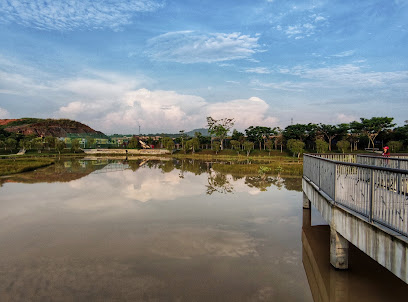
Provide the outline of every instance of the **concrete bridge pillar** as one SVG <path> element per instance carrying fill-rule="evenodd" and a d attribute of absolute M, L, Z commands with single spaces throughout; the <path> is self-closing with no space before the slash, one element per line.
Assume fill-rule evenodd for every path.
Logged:
<path fill-rule="evenodd" d="M 302 227 L 305 228 L 311 227 L 311 210 L 310 208 L 308 209 L 303 209 L 303 214 Z"/>
<path fill-rule="evenodd" d="M 303 208 L 306 209 L 310 209 L 310 205 L 311 203 L 306 194 L 303 191 Z"/>
<path fill-rule="evenodd" d="M 349 243 L 342 235 L 337 232 L 334 226 L 330 226 L 330 263 L 337 269 L 348 269 Z"/>

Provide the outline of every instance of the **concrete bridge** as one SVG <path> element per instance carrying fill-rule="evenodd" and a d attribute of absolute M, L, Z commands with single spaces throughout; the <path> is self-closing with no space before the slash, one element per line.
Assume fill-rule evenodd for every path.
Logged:
<path fill-rule="evenodd" d="M 330 262 L 336 269 L 348 269 L 348 252 L 349 242 L 378 262 L 406 283 L 408 283 L 408 159 L 402 158 L 384 158 L 376 156 L 341 154 L 328 154 L 312 155 L 304 154 L 304 168 L 302 184 L 304 193 L 303 208 L 310 208 L 310 204 L 316 207 L 330 226 Z"/>

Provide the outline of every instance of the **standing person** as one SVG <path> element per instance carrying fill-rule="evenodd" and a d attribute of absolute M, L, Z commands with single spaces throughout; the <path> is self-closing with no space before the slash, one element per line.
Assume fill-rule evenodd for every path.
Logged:
<path fill-rule="evenodd" d="M 390 157 L 389 147 L 387 146 L 386 145 L 383 149 L 383 151 L 382 155 L 385 157 Z"/>

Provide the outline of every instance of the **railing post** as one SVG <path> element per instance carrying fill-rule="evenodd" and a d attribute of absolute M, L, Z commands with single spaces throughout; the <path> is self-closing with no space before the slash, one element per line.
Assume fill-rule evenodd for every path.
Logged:
<path fill-rule="evenodd" d="M 375 185 L 374 182 L 374 169 L 370 169 L 370 175 L 371 173 L 370 180 L 370 190 L 369 207 L 369 222 L 371 223 L 373 220 L 373 205 Z"/>
<path fill-rule="evenodd" d="M 397 183 L 396 192 L 397 194 L 401 194 L 402 193 L 401 190 L 402 186 L 401 185 L 401 175 L 399 172 L 397 175 Z M 400 171 L 401 167 L 401 161 L 398 161 L 398 168 Z"/>
<path fill-rule="evenodd" d="M 319 177 L 318 186 L 320 190 L 321 187 L 321 179 L 320 181 L 321 177 L 321 162 L 319 159 L 318 163 L 319 169 L 319 174 L 318 172 Z"/>
<path fill-rule="evenodd" d="M 337 189 L 336 191 L 337 177 L 337 164 L 334 164 L 334 191 L 333 196 L 334 194 L 333 199 L 333 200 L 336 205 L 336 195 Z"/>

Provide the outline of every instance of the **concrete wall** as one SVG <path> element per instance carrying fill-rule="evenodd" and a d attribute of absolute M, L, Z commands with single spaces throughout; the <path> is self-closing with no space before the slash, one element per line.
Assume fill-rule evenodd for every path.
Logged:
<path fill-rule="evenodd" d="M 319 211 L 327 222 L 339 233 L 347 240 L 389 270 L 394 274 L 408 284 L 408 242 L 407 238 L 378 225 L 370 224 L 354 213 L 338 206 L 328 197 L 321 194 L 316 187 L 303 177 L 302 184 L 304 193 L 311 202 Z"/>

